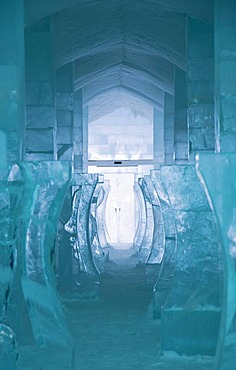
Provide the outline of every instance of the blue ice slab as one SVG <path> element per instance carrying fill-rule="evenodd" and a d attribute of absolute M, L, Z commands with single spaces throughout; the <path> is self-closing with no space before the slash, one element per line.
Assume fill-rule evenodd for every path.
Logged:
<path fill-rule="evenodd" d="M 162 351 L 169 350 L 188 355 L 203 354 L 211 355 L 215 353 L 220 320 L 221 300 L 220 294 L 222 266 L 221 254 L 218 247 L 219 243 L 216 228 L 215 221 L 203 188 L 197 176 L 194 165 L 180 165 L 176 166 L 161 166 L 161 179 L 169 198 L 175 220 L 177 235 L 177 260 L 173 279 L 169 294 L 163 311 L 161 323 L 161 345 Z"/>
<path fill-rule="evenodd" d="M 236 253 L 236 160 L 236 153 L 226 153 L 222 154 L 202 154 L 197 157 L 197 171 L 200 179 L 203 185 L 210 204 L 214 212 L 217 222 L 220 239 L 220 245 L 223 255 L 224 270 L 223 283 L 221 287 L 222 302 L 220 331 L 218 337 L 217 350 L 214 369 L 223 370 L 234 369 L 236 362 L 236 331 L 235 327 L 236 311 Z"/>

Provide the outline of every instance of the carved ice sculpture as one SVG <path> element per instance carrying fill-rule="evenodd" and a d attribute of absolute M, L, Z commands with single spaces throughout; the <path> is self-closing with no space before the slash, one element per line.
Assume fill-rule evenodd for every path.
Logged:
<path fill-rule="evenodd" d="M 22 275 L 21 281 L 24 295 L 35 340 L 38 347 L 44 349 L 48 352 L 53 348 L 47 360 L 47 369 L 55 369 L 54 357 L 58 360 L 60 357 L 60 364 L 63 369 L 72 369 L 74 343 L 66 323 L 62 306 L 57 293 L 54 266 L 54 244 L 56 235 L 57 225 L 63 201 L 71 179 L 71 172 L 69 162 L 61 162 L 57 161 L 47 162 L 41 161 L 39 162 L 25 162 L 21 163 L 21 168 L 24 174 L 25 182 L 23 195 L 20 203 L 21 209 L 20 240 L 19 251 Z"/>
<path fill-rule="evenodd" d="M 147 258 L 145 262 L 146 266 L 147 281 L 153 285 L 155 284 L 157 280 L 159 275 L 164 253 L 164 229 L 162 212 L 159 199 L 156 191 L 149 175 L 144 176 L 144 181 L 146 185 L 146 194 L 148 191 L 148 198 L 152 208 L 153 226 L 153 231 L 151 247 Z"/>
<path fill-rule="evenodd" d="M 150 254 L 150 252 L 152 248 L 153 237 L 154 227 L 154 220 L 153 216 L 152 203 L 149 192 L 147 182 L 146 184 L 145 177 L 143 178 L 139 178 L 138 182 L 143 195 L 145 205 L 146 221 L 144 236 L 139 251 L 139 256 L 140 262 L 145 263 L 147 260 Z"/>
<path fill-rule="evenodd" d="M 97 210 L 102 201 L 102 198 L 100 198 L 101 193 L 102 194 L 104 179 L 103 175 L 99 175 L 98 181 L 93 194 L 92 199 L 90 206 L 90 216 L 89 229 L 90 237 L 91 249 L 94 262 L 98 271 L 100 272 L 104 263 L 105 257 L 105 253 L 101 245 L 99 236 L 97 220 Z"/>
<path fill-rule="evenodd" d="M 111 189 L 109 180 L 104 180 L 104 182 L 101 188 L 100 192 L 98 196 L 98 201 L 96 209 L 96 214 L 97 230 L 100 243 L 106 255 L 107 251 L 108 253 L 109 245 L 109 235 L 106 224 L 106 219 L 105 215 L 106 209 L 107 200 L 109 193 Z"/>
<path fill-rule="evenodd" d="M 17 255 L 16 250 L 16 227 L 18 218 L 20 214 L 19 203 L 22 193 L 24 182 L 20 172 L 19 166 L 15 164 L 8 169 L 6 167 L 4 171 L 1 166 L 0 181 L 0 365 L 2 369 L 12 370 L 16 370 L 16 363 L 18 355 L 17 343 L 14 331 L 9 326 L 4 324 L 6 312 L 8 308 L 9 298 L 11 293 L 13 277 L 16 267 L 16 259 Z"/>
<path fill-rule="evenodd" d="M 223 283 L 221 287 L 221 294 L 222 304 L 220 329 L 217 346 L 217 351 L 214 366 L 214 370 L 226 370 L 235 368 L 236 360 L 236 328 L 235 324 L 236 320 L 236 153 L 225 153 L 223 154 L 201 154 L 197 160 L 197 171 L 203 185 L 211 206 L 214 212 L 217 222 L 220 239 L 220 245 L 223 255 L 224 270 Z M 214 286 L 215 282 L 213 280 L 211 290 Z"/>
<path fill-rule="evenodd" d="M 138 220 L 137 224 L 134 238 L 133 243 L 136 250 L 139 251 L 142 245 L 144 236 L 145 235 L 146 225 L 146 211 L 144 199 L 142 191 L 138 181 L 136 181 L 133 188 L 134 189 L 134 193 L 137 201 L 138 207 Z"/>
<path fill-rule="evenodd" d="M 220 297 L 221 257 L 219 253 L 217 233 L 214 219 L 205 194 L 196 173 L 195 166 L 191 165 L 180 165 L 176 166 L 161 166 L 161 179 L 169 198 L 175 220 L 177 232 L 177 260 L 171 288 L 161 318 L 161 347 L 163 351 L 169 350 L 188 355 L 202 354 L 213 355 L 216 349 L 216 339 L 218 335 L 221 304 Z"/>
<path fill-rule="evenodd" d="M 160 211 L 156 222 L 159 226 L 161 235 L 160 241 L 164 244 L 159 246 L 161 251 L 163 247 L 164 254 L 162 261 L 158 278 L 154 287 L 154 303 L 153 307 L 154 313 L 154 319 L 161 319 L 161 313 L 165 304 L 168 295 L 170 291 L 172 281 L 176 262 L 177 242 L 176 227 L 172 209 L 170 203 L 169 198 L 164 187 L 162 183 L 160 174 L 160 170 L 151 170 L 151 180 L 153 184 L 157 196 L 159 200 Z"/>

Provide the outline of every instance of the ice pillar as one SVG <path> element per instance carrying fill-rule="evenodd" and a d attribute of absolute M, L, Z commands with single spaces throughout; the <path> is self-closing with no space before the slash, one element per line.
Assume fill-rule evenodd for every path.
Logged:
<path fill-rule="evenodd" d="M 214 32 L 215 38 L 215 120 L 216 146 L 217 152 L 236 151 L 236 127 L 235 123 L 236 119 L 236 25 L 235 21 L 236 15 L 236 2 L 233 0 L 215 0 L 215 28 Z"/>
<path fill-rule="evenodd" d="M 56 143 L 55 139 L 56 129 L 55 88 L 55 73 L 53 49 L 53 22 L 51 18 L 48 18 L 26 30 L 26 153 L 25 158 L 28 160 L 51 160 L 56 159 Z"/>
<path fill-rule="evenodd" d="M 73 88 L 74 80 L 73 63 L 70 63 L 58 69 L 56 73 L 56 106 L 57 128 L 56 140 L 57 144 L 57 160 L 72 160 L 73 146 L 73 127 L 74 95 Z"/>
<path fill-rule="evenodd" d="M 174 159 L 174 97 L 168 93 L 166 91 L 164 94 L 164 138 L 165 154 L 164 163 L 167 164 L 172 164 Z"/>
<path fill-rule="evenodd" d="M 186 76 L 186 72 L 175 66 L 175 100 L 174 105 L 175 111 L 174 134 L 174 156 L 176 163 L 185 163 L 188 161 L 189 153 L 189 136 L 187 118 L 187 101 Z"/>
<path fill-rule="evenodd" d="M 74 173 L 87 173 L 88 161 L 88 107 L 83 109 L 83 104 L 82 89 L 76 91 L 74 95 L 74 127 L 73 138 L 74 162 Z"/>
<path fill-rule="evenodd" d="M 190 17 L 188 19 L 188 31 L 187 54 L 187 73 L 188 95 L 188 119 L 189 129 L 190 157 L 191 161 L 195 161 L 195 154 L 205 151 L 214 151 L 215 147 L 214 122 L 214 51 L 213 26 L 194 18 Z"/>
<path fill-rule="evenodd" d="M 24 36 L 24 0 L 2 0 L 0 3 L 0 31 L 1 35 L 0 40 L 0 120 L 0 131 L 5 132 L 0 134 L 0 141 L 6 142 L 7 150 L 7 154 L 5 160 L 9 160 L 14 161 L 22 158 L 22 151 L 24 136 L 24 125 L 25 121 L 24 116 Z"/>
<path fill-rule="evenodd" d="M 57 145 L 57 160 L 69 160 L 73 165 L 73 142 L 74 108 L 74 66 L 72 62 L 56 70 L 56 105 L 57 127 L 56 139 Z M 72 253 L 69 236 L 64 229 L 64 226 L 71 214 L 72 192 L 70 187 L 67 193 L 60 218 L 58 229 L 57 261 L 57 272 L 60 289 L 63 288 L 67 289 L 73 284 L 72 263 Z"/>
<path fill-rule="evenodd" d="M 158 168 L 160 165 L 164 163 L 165 152 L 164 141 L 164 115 L 163 111 L 160 111 L 155 108 L 154 109 L 154 113 L 153 128 L 154 132 L 153 135 L 154 141 L 153 148 L 153 152 L 154 168 Z"/>

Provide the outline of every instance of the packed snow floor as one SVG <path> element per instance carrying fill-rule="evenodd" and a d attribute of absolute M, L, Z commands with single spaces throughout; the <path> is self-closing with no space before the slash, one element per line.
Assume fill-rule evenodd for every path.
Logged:
<path fill-rule="evenodd" d="M 101 276 L 99 299 L 82 302 L 72 302 L 66 304 L 66 315 L 70 323 L 70 327 L 76 342 L 76 370 L 128 370 L 132 369 L 143 370 L 153 369 L 196 370 L 207 370 L 212 368 L 212 361 L 208 358 L 179 356 L 174 353 L 167 353 L 160 357 L 160 326 L 152 320 L 151 308 L 152 290 L 151 286 L 146 284 L 144 266 L 138 264 L 138 258 L 131 250 L 118 250 L 112 249 L 110 253 L 110 257 Z"/>

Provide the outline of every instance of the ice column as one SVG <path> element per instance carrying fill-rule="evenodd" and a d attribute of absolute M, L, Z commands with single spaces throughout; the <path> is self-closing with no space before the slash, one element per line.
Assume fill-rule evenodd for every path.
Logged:
<path fill-rule="evenodd" d="M 214 369 L 221 370 L 234 369 L 236 361 L 236 330 L 235 326 L 236 314 L 236 292 L 235 288 L 236 284 L 236 215 L 236 153 L 226 153 L 224 154 L 201 154 L 197 161 L 197 167 L 199 175 L 204 187 L 212 208 L 214 210 L 218 225 L 218 229 L 221 241 L 220 246 L 223 252 L 224 270 L 224 281 L 221 288 L 222 306 L 220 332 L 218 338 L 217 350 Z"/>
<path fill-rule="evenodd" d="M 165 151 L 164 130 L 164 112 L 156 109 L 157 108 L 154 108 L 153 127 L 153 151 L 154 149 L 153 158 L 154 168 L 158 168 L 160 165 L 164 163 Z"/>
<path fill-rule="evenodd" d="M 177 163 L 184 163 L 188 161 L 189 151 L 189 136 L 187 118 L 187 93 L 186 76 L 186 72 L 175 66 L 175 95 L 174 100 L 175 98 L 174 107 L 175 111 L 174 122 L 174 158 Z"/>
<path fill-rule="evenodd" d="M 56 106 L 57 128 L 56 136 L 57 150 L 57 160 L 70 160 L 73 168 L 73 161 L 74 157 L 73 152 L 74 108 L 74 67 L 72 62 L 56 70 Z M 57 253 L 57 269 L 59 288 L 65 287 L 66 289 L 73 285 L 72 262 L 72 252 L 69 234 L 64 230 L 64 226 L 71 214 L 72 190 L 70 186 L 66 195 L 65 200 L 60 217 L 58 228 L 58 242 L 56 251 Z"/>
<path fill-rule="evenodd" d="M 2 0 L 0 3 L 0 29 L 1 33 L 0 42 L 0 78 L 1 88 L 0 111 L 0 131 L 5 132 L 6 136 L 7 155 L 6 156 L 8 160 L 15 161 L 21 159 L 22 157 L 24 134 L 24 105 L 25 101 L 24 82 L 24 0 Z"/>
<path fill-rule="evenodd" d="M 220 297 L 221 267 L 222 263 L 219 251 L 215 221 L 206 196 L 198 178 L 194 165 L 180 165 L 176 166 L 161 166 L 161 179 L 169 198 L 175 220 L 177 233 L 177 250 L 175 270 L 170 292 L 161 317 L 161 346 L 163 351 L 169 350 L 188 355 L 203 354 L 214 355 L 215 351 L 219 327 L 221 303 Z"/>
<path fill-rule="evenodd" d="M 215 3 L 215 82 L 215 119 L 216 141 L 216 148 L 218 152 L 236 152 L 236 127 L 235 123 L 236 119 L 236 25 L 235 21 L 236 13 L 236 2 L 233 0 L 216 0 Z"/>
<path fill-rule="evenodd" d="M 188 31 L 187 54 L 187 73 L 188 95 L 188 122 L 189 126 L 190 156 L 191 162 L 195 161 L 195 155 L 200 152 L 205 151 L 214 151 L 215 147 L 214 120 L 214 49 L 213 26 L 194 18 L 190 17 L 188 19 Z"/>
<path fill-rule="evenodd" d="M 57 160 L 73 160 L 73 130 L 74 94 L 74 70 L 73 63 L 70 63 L 56 70 L 56 108 L 57 130 L 56 136 L 57 150 Z"/>
<path fill-rule="evenodd" d="M 22 212 L 21 216 L 19 248 L 22 276 L 21 280 L 33 333 L 38 349 L 41 349 L 40 365 L 43 369 L 46 355 L 47 369 L 54 370 L 59 362 L 62 369 L 72 369 L 73 355 L 73 348 L 74 344 L 66 323 L 61 303 L 58 296 L 56 288 L 55 269 L 54 250 L 56 233 L 58 220 L 65 195 L 71 180 L 70 162 L 53 161 L 49 162 L 43 161 L 41 162 L 25 162 L 21 164 L 22 169 L 26 180 L 23 194 L 20 205 Z"/>
<path fill-rule="evenodd" d="M 87 173 L 88 169 L 88 111 L 88 107 L 84 108 L 83 109 L 83 105 L 82 88 L 74 93 L 74 129 L 73 136 L 74 164 L 74 169 L 75 173 Z"/>
<path fill-rule="evenodd" d="M 164 136 L 165 154 L 164 163 L 168 165 L 168 164 L 172 164 L 174 159 L 174 97 L 168 93 L 166 91 L 164 94 Z"/>
<path fill-rule="evenodd" d="M 50 17 L 43 20 L 34 26 L 28 28 L 25 33 L 26 37 L 26 152 L 25 159 L 30 160 L 51 160 L 56 159 L 56 119 L 55 96 L 55 72 L 53 48 L 53 21 Z"/>

